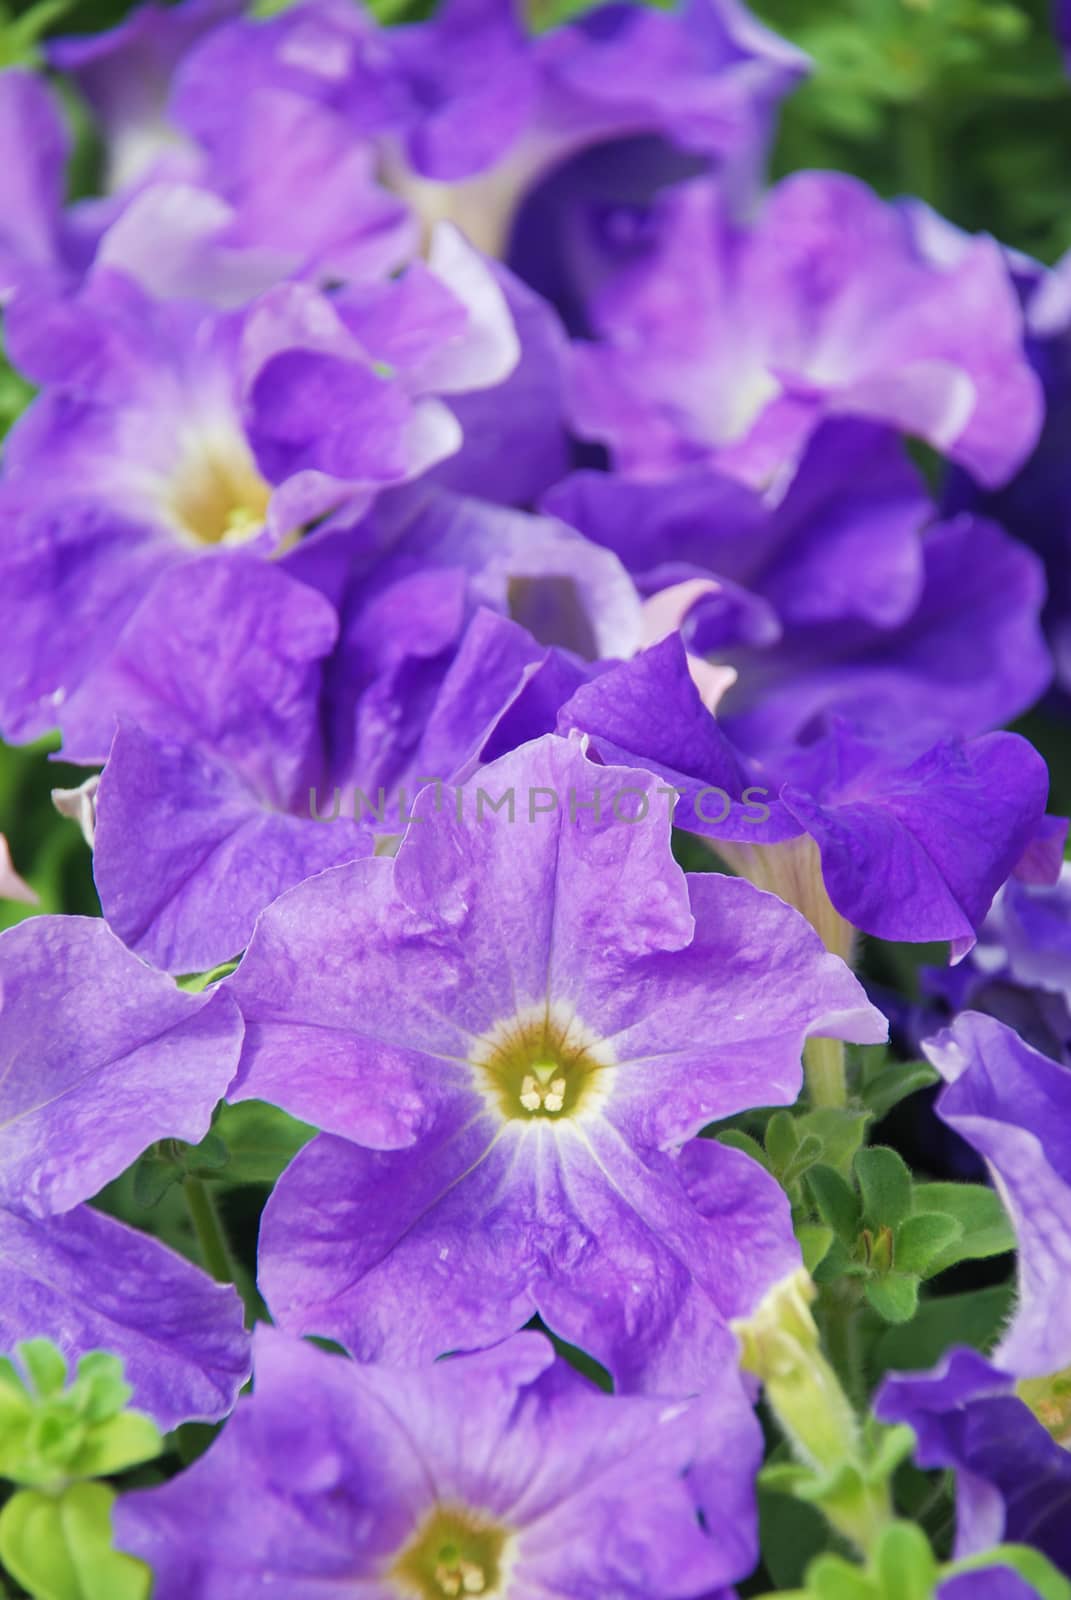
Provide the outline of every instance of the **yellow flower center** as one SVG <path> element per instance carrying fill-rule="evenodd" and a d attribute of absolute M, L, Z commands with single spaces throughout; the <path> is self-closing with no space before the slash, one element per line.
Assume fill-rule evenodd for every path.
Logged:
<path fill-rule="evenodd" d="M 606 1097 L 612 1080 L 614 1063 L 612 1052 L 575 1017 L 563 1017 L 548 1007 L 539 1007 L 496 1026 L 480 1040 L 470 1059 L 477 1082 L 498 1112 L 508 1120 L 567 1119 L 594 1110 Z"/>
<path fill-rule="evenodd" d="M 1071 1367 L 1049 1377 L 1020 1380 L 1016 1386 L 1016 1394 L 1032 1411 L 1056 1442 L 1067 1448 L 1071 1448 Z"/>
<path fill-rule="evenodd" d="M 266 519 L 271 492 L 270 485 L 261 477 L 246 441 L 236 434 L 226 438 L 198 438 L 187 448 L 183 464 L 169 485 L 167 498 L 171 517 L 186 541 L 205 546 L 233 545 L 246 542 L 262 530 Z"/>
<path fill-rule="evenodd" d="M 414 1600 L 454 1600 L 458 1597 L 480 1596 L 487 1600 L 503 1595 L 510 1536 L 509 1530 L 467 1508 L 436 1507 L 397 1558 L 390 1572 L 398 1594 Z"/>

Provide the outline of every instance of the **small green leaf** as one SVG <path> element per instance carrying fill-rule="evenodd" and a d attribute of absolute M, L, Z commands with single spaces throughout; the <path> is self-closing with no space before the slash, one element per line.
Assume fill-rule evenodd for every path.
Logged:
<path fill-rule="evenodd" d="M 62 1392 L 67 1380 L 68 1364 L 61 1351 L 47 1339 L 34 1339 L 23 1342 L 16 1347 L 16 1353 L 29 1376 L 38 1395 L 45 1398 Z"/>
<path fill-rule="evenodd" d="M 800 1142 L 793 1157 L 780 1172 L 780 1180 L 783 1186 L 790 1188 L 818 1162 L 822 1155 L 822 1143 L 815 1135 L 808 1133 Z"/>
<path fill-rule="evenodd" d="M 804 1265 L 812 1275 L 828 1253 L 834 1241 L 835 1236 L 832 1229 L 820 1223 L 801 1223 L 796 1226 L 796 1234 L 801 1250 Z"/>
<path fill-rule="evenodd" d="M 34 1600 L 147 1600 L 151 1584 L 151 1570 L 134 1557 L 116 1552 L 112 1545 L 111 1512 L 115 1493 L 101 1484 L 81 1483 L 70 1486 L 57 1496 L 34 1490 L 17 1491 L 0 1511 L 0 1561 Z"/>
<path fill-rule="evenodd" d="M 865 1297 L 872 1308 L 884 1321 L 895 1324 L 906 1323 L 914 1317 L 918 1303 L 919 1280 L 915 1276 L 897 1272 L 893 1272 L 884 1277 L 869 1279 L 865 1287 Z"/>
<path fill-rule="evenodd" d="M 858 1197 L 846 1180 L 832 1167 L 819 1164 L 811 1167 L 806 1180 L 809 1191 L 821 1217 L 843 1243 L 850 1245 L 857 1239 L 861 1220 Z"/>
<path fill-rule="evenodd" d="M 854 1164 L 862 1195 L 864 1219 L 874 1227 L 886 1226 L 894 1228 L 912 1212 L 911 1174 L 901 1157 L 888 1147 L 876 1146 L 858 1151 Z"/>
<path fill-rule="evenodd" d="M 148 1600 L 153 1575 L 146 1565 L 132 1556 L 114 1550 L 112 1538 L 111 1512 L 116 1496 L 111 1489 L 97 1483 L 79 1483 L 69 1487 L 60 1499 L 63 1535 L 78 1575 L 84 1600 Z"/>
<path fill-rule="evenodd" d="M 771 1169 L 778 1174 L 786 1167 L 793 1158 L 799 1145 L 799 1137 L 795 1120 L 790 1113 L 784 1110 L 778 1110 L 770 1117 L 765 1130 L 765 1147 Z"/>
<path fill-rule="evenodd" d="M 84 1477 L 102 1477 L 109 1476 L 156 1457 L 161 1453 L 163 1441 L 159 1431 L 149 1416 L 131 1410 L 94 1427 L 70 1464 L 70 1471 Z"/>
<path fill-rule="evenodd" d="M 155 1207 L 172 1186 L 181 1182 L 183 1175 L 182 1170 L 176 1162 L 148 1152 L 136 1162 L 133 1172 L 133 1200 L 139 1208 L 147 1210 Z"/>
<path fill-rule="evenodd" d="M 861 1145 L 871 1116 L 871 1112 L 832 1108 L 821 1108 L 807 1112 L 796 1120 L 801 1139 L 811 1133 L 821 1141 L 823 1163 L 833 1167 L 844 1177 L 850 1177 L 854 1157 Z"/>
<path fill-rule="evenodd" d="M 962 1225 L 955 1217 L 936 1212 L 920 1212 L 906 1218 L 897 1231 L 895 1238 L 895 1263 L 898 1269 L 924 1276 L 933 1261 L 962 1234 Z"/>
<path fill-rule="evenodd" d="M 952 1217 L 960 1226 L 960 1234 L 935 1256 L 928 1265 L 926 1276 L 931 1277 L 964 1260 L 985 1258 L 1013 1251 L 1016 1243 L 1014 1231 L 996 1191 L 984 1185 L 952 1183 L 930 1183 L 918 1185 L 915 1191 L 916 1209 L 921 1212 L 938 1213 Z"/>
<path fill-rule="evenodd" d="M 815 1559 L 806 1569 L 807 1595 L 813 1595 L 816 1600 L 879 1600 L 879 1591 L 862 1569 L 833 1554 L 823 1554 Z"/>
<path fill-rule="evenodd" d="M 877 1121 L 882 1118 L 905 1098 L 939 1081 L 939 1073 L 928 1062 L 922 1061 L 896 1062 L 887 1066 L 868 1083 L 862 1093 L 863 1100 Z"/>
<path fill-rule="evenodd" d="M 757 1162 L 766 1170 L 770 1171 L 770 1166 L 766 1153 L 758 1141 L 744 1131 L 733 1128 L 727 1128 L 716 1134 L 716 1141 L 726 1146 L 741 1151 Z"/>
<path fill-rule="evenodd" d="M 882 1592 L 899 1600 L 931 1600 L 938 1577 L 937 1563 L 928 1539 L 917 1525 L 904 1521 L 896 1521 L 883 1531 L 875 1555 L 875 1565 Z"/>

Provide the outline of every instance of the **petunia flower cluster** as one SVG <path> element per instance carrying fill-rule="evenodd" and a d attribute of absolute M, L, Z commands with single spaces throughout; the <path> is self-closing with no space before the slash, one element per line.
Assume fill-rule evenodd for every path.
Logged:
<path fill-rule="evenodd" d="M 55 787 L 56 826 L 91 862 L 100 915 L 28 914 L 38 884 L 0 836 L 0 896 L 28 907 L 0 936 L 0 1354 L 56 1346 L 59 1378 L 102 1349 L 121 1359 L 132 1405 L 168 1434 L 160 1464 L 101 1471 L 105 1539 L 143 1579 L 157 1600 L 371 1599 L 720 1600 L 754 1573 L 786 1570 L 759 1541 L 758 1481 L 809 1500 L 837 1536 L 795 1593 L 916 1573 L 914 1594 L 1010 1596 L 1071 1577 L 1067 1278 L 1071 1252 L 1071 899 L 1045 759 L 1013 723 L 1071 683 L 1066 562 L 1068 265 L 1050 270 L 837 171 L 767 178 L 779 111 L 810 63 L 734 0 L 529 15 L 507 0 L 455 0 L 387 22 L 347 0 L 303 0 L 261 16 L 229 0 L 145 1 L 109 32 L 50 39 L 41 65 L 0 68 L 0 300 L 4 354 L 24 393 L 0 456 L 0 733 L 11 745 L 43 741 L 80 775 Z M 943 1272 L 1015 1250 L 1015 1294 L 1000 1327 L 882 1378 L 853 1355 L 860 1331 L 911 1326 Z M 935 1145 L 980 1182 L 914 1179 L 876 1124 L 940 1077 Z M 956 1473 L 955 1547 L 908 1529 L 893 1476 L 914 1450 L 916 1469 Z M 759 1390 L 785 1444 L 765 1470 Z M 0 1569 L 28 1564 L 2 1509 Z M 53 1504 L 87 1473 L 32 1487 Z M 907 963 L 924 996 L 894 991 Z"/>

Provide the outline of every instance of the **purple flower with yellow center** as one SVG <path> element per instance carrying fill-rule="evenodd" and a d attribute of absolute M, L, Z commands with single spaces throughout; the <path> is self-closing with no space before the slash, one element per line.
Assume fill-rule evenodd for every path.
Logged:
<path fill-rule="evenodd" d="M 249 1368 L 240 1298 L 158 1243 L 84 1204 L 158 1138 L 200 1141 L 238 1063 L 241 1020 L 226 994 L 186 995 L 127 951 L 100 920 L 39 916 L 0 935 L 0 1253 L 6 1290 L 0 1310 L 0 1350 L 27 1338 L 50 1337 L 70 1359 L 103 1347 L 122 1355 L 137 1404 L 167 1428 L 191 1417 L 216 1418 L 229 1410 Z"/>
<path fill-rule="evenodd" d="M 17 300 L 9 327 L 14 358 L 44 390 L 7 439 L 0 497 L 8 530 L 1 564 L 14 624 L 5 638 L 3 723 L 10 736 L 21 738 L 60 722 L 62 704 L 111 644 L 156 576 L 182 560 L 238 544 L 268 557 L 344 506 L 356 514 L 380 491 L 416 476 L 460 446 L 462 428 L 440 395 L 493 385 L 509 373 L 518 357 L 515 334 L 501 290 L 457 234 L 444 232 L 429 267 L 416 265 L 400 279 L 328 298 L 296 284 L 271 292 L 243 313 L 219 314 L 190 303 L 151 303 L 128 279 L 106 276 L 83 301 Z"/>
<path fill-rule="evenodd" d="M 363 1360 L 415 1361 L 500 1340 L 539 1311 L 549 1326 L 605 1364 L 623 1388 L 698 1388 L 733 1347 L 725 1319 L 742 1313 L 799 1259 L 783 1192 L 748 1156 L 696 1136 L 706 1125 L 746 1106 L 791 1103 L 800 1091 L 802 1047 L 809 1034 L 877 1041 L 887 1029 L 851 974 L 792 909 L 736 878 L 684 875 L 671 858 L 667 792 L 649 773 L 590 764 L 578 742 L 547 737 L 493 763 L 462 787 L 423 790 L 395 859 L 369 859 L 331 870 L 284 895 L 261 916 L 247 954 L 228 986 L 246 1017 L 246 1046 L 233 1096 L 268 1099 L 325 1130 L 292 1163 L 272 1193 L 261 1229 L 260 1286 L 278 1323 L 291 1330 L 331 1335 Z"/>
<path fill-rule="evenodd" d="M 124 1496 L 116 1511 L 117 1545 L 145 1559 L 155 1571 L 154 1600 L 252 1600 L 266 1591 L 336 1600 L 358 1593 L 379 1600 L 531 1600 L 550 1595 L 621 1600 L 707 1600 L 750 1570 L 757 1552 L 753 1478 L 761 1457 L 761 1435 L 733 1365 L 711 1371 L 703 1394 L 687 1401 L 602 1395 L 561 1360 L 538 1333 L 519 1333 L 494 1349 L 414 1370 L 359 1365 L 262 1326 L 255 1332 L 255 1386 L 206 1455 L 166 1485 Z"/>
<path fill-rule="evenodd" d="M 743 227 L 733 221 L 725 190 L 705 179 L 671 189 L 658 201 L 658 221 L 646 246 L 600 288 L 590 313 L 595 339 L 575 349 L 572 409 L 577 431 L 608 446 L 617 467 L 634 475 L 663 476 L 693 463 L 713 463 L 744 481 L 763 486 L 794 465 L 820 421 L 831 415 L 864 416 L 928 441 L 990 487 L 1006 480 L 1024 461 L 1038 439 L 1043 413 L 1041 387 L 1023 351 L 1023 318 L 1003 254 L 994 241 L 978 236 L 951 261 L 926 251 L 907 214 L 885 204 L 856 179 L 831 172 L 792 175 L 770 193 L 756 221 Z"/>

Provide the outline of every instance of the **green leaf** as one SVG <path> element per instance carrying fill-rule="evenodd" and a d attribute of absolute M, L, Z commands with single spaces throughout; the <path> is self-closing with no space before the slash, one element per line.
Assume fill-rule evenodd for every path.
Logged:
<path fill-rule="evenodd" d="M 71 1472 L 86 1477 L 102 1477 L 109 1476 L 156 1457 L 161 1451 L 164 1442 L 156 1425 L 148 1415 L 133 1411 L 124 1413 L 94 1427 L 83 1446 L 69 1463 Z"/>
<path fill-rule="evenodd" d="M 912 1188 L 910 1171 L 900 1156 L 888 1147 L 877 1146 L 858 1151 L 853 1165 L 861 1189 L 864 1219 L 877 1229 L 883 1225 L 894 1228 L 912 1212 Z M 941 1209 L 927 1206 L 923 1209 Z"/>
<path fill-rule="evenodd" d="M 804 1265 L 812 1275 L 816 1269 L 827 1255 L 834 1241 L 834 1231 L 822 1223 L 798 1223 L 795 1230 L 800 1246 Z"/>
<path fill-rule="evenodd" d="M 895 1234 L 895 1263 L 898 1269 L 923 1276 L 927 1276 L 927 1268 L 962 1234 L 962 1226 L 957 1218 L 938 1212 L 919 1212 L 905 1219 Z"/>
<path fill-rule="evenodd" d="M 812 1166 L 807 1175 L 806 1182 L 814 1203 L 822 1219 L 831 1227 L 838 1238 L 847 1245 L 853 1244 L 858 1236 L 861 1218 L 858 1197 L 846 1180 L 832 1167 L 820 1164 Z"/>
<path fill-rule="evenodd" d="M 822 1155 L 822 1146 L 820 1140 L 813 1134 L 807 1133 L 800 1142 L 793 1157 L 781 1171 L 780 1180 L 783 1186 L 790 1188 L 818 1162 Z"/>
<path fill-rule="evenodd" d="M 878 1600 L 879 1591 L 861 1568 L 834 1554 L 823 1554 L 812 1562 L 806 1571 L 807 1593 L 814 1596 L 816 1600 Z"/>
<path fill-rule="evenodd" d="M 317 1129 L 258 1099 L 220 1106 L 213 1127 L 215 1132 L 224 1142 L 228 1151 L 228 1162 L 218 1175 L 228 1183 L 273 1184 L 298 1151 L 314 1136 Z"/>
<path fill-rule="evenodd" d="M 761 1165 L 765 1170 L 770 1171 L 770 1166 L 766 1153 L 756 1139 L 742 1130 L 733 1128 L 728 1128 L 716 1133 L 716 1141 L 730 1148 L 740 1150 Z"/>
<path fill-rule="evenodd" d="M 893 1272 L 884 1277 L 869 1279 L 865 1287 L 865 1297 L 872 1308 L 884 1321 L 895 1324 L 906 1323 L 914 1317 L 918 1303 L 919 1280 L 915 1276 L 897 1272 Z"/>
<path fill-rule="evenodd" d="M 833 1108 L 820 1108 L 808 1112 L 795 1120 L 801 1139 L 811 1133 L 821 1141 L 823 1163 L 833 1167 L 846 1178 L 850 1176 L 853 1160 L 862 1143 L 871 1116 L 870 1112 Z"/>
<path fill-rule="evenodd" d="M 17 1491 L 0 1512 L 0 1561 L 34 1600 L 148 1600 L 152 1580 L 149 1568 L 134 1557 L 115 1551 L 112 1544 L 111 1511 L 116 1494 L 101 1484 L 81 1483 L 70 1486 L 57 1496 L 34 1490 Z"/>
<path fill-rule="evenodd" d="M 60 1350 L 47 1339 L 32 1339 L 21 1343 L 16 1348 L 17 1355 L 29 1376 L 34 1388 L 39 1396 L 46 1398 L 62 1391 L 67 1381 L 68 1363 Z"/>
<path fill-rule="evenodd" d="M 868 1083 L 862 1093 L 862 1099 L 876 1120 L 880 1120 L 905 1098 L 939 1081 L 940 1074 L 926 1061 L 896 1062 L 887 1066 Z"/>
<path fill-rule="evenodd" d="M 1013 1251 L 1016 1244 L 1014 1231 L 996 1191 L 984 1185 L 951 1183 L 929 1183 L 916 1186 L 915 1199 L 917 1211 L 947 1215 L 959 1224 L 960 1234 L 935 1256 L 928 1265 L 926 1276 L 932 1277 L 963 1260 L 987 1258 Z"/>
<path fill-rule="evenodd" d="M 771 1169 L 778 1174 L 787 1167 L 795 1155 L 800 1141 L 795 1120 L 790 1113 L 784 1110 L 778 1110 L 770 1117 L 765 1130 L 765 1147 Z"/>
<path fill-rule="evenodd" d="M 931 1600 L 938 1576 L 937 1564 L 928 1540 L 920 1528 L 906 1521 L 895 1521 L 882 1533 L 875 1555 L 875 1567 L 883 1594 L 902 1600 Z"/>
<path fill-rule="evenodd" d="M 183 1175 L 181 1167 L 174 1161 L 148 1151 L 135 1163 L 132 1182 L 134 1203 L 140 1208 L 148 1210 L 157 1205 L 170 1188 L 182 1181 Z"/>
<path fill-rule="evenodd" d="M 920 1303 L 917 1314 L 909 1326 L 887 1328 L 874 1343 L 869 1356 L 871 1375 L 876 1380 L 889 1370 L 919 1370 L 932 1367 L 952 1344 L 965 1344 L 983 1351 L 991 1347 L 1008 1317 L 1015 1296 L 1011 1285 L 1001 1285 L 966 1293 L 925 1299 Z"/>

